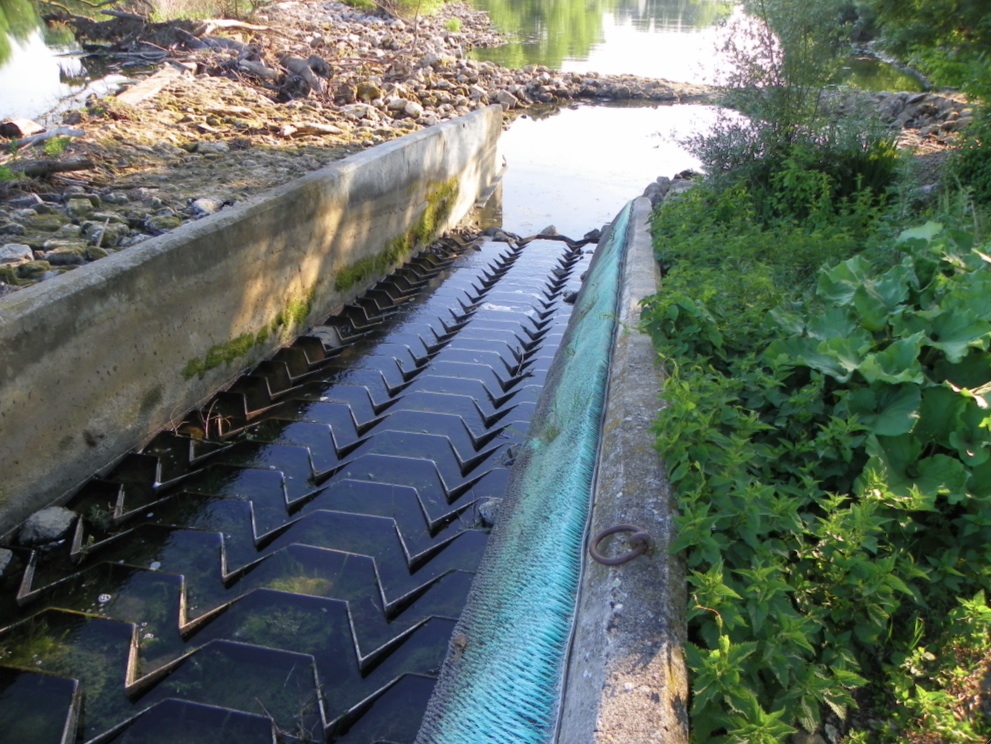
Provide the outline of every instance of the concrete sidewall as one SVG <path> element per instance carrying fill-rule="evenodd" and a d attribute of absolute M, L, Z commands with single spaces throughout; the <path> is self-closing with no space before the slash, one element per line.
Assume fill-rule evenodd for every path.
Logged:
<path fill-rule="evenodd" d="M 35 510 L 62 499 L 92 473 L 104 468 L 297 335 L 361 292 L 380 276 L 352 284 L 341 278 L 399 245 L 409 246 L 413 234 L 423 242 L 425 223 L 432 237 L 462 221 L 479 195 L 497 176 L 496 149 L 502 121 L 501 109 L 494 106 L 363 152 L 261 196 L 67 274 L 0 299 L 0 531 L 4 531 Z M 424 220 L 423 214 L 441 196 L 445 202 L 437 219 Z"/>

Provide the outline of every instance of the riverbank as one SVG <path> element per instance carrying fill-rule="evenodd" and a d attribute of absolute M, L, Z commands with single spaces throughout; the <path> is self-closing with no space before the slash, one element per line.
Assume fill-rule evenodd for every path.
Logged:
<path fill-rule="evenodd" d="M 459 3 L 446 4 L 437 15 L 407 21 L 357 10 L 338 2 L 286 2 L 259 12 L 247 25 L 191 27 L 187 23 L 167 37 L 161 25 L 115 19 L 98 28 L 79 28 L 86 38 L 99 40 L 106 53 L 132 54 L 121 40 L 169 51 L 157 60 L 158 72 L 141 83 L 68 114 L 64 123 L 81 135 L 67 140 L 57 159 L 87 162 L 91 167 L 42 179 L 7 180 L 0 185 L 0 295 L 40 281 L 163 233 L 366 148 L 498 102 L 511 118 L 536 105 L 564 104 L 578 100 L 638 100 L 663 103 L 703 100 L 710 92 L 704 87 L 634 77 L 564 74 L 538 67 L 515 71 L 467 58 L 470 49 L 503 43 L 485 15 Z"/>
<path fill-rule="evenodd" d="M 73 136 L 28 149 L 0 164 L 11 169 L 0 185 L 0 295 L 45 280 L 222 209 L 368 147 L 498 102 L 506 110 L 508 122 L 536 107 L 573 105 L 577 102 L 636 101 L 659 104 L 705 102 L 715 97 L 711 88 L 630 76 L 560 73 L 538 66 L 515 71 L 469 58 L 470 50 L 504 43 L 485 14 L 459 3 L 445 4 L 437 15 L 406 20 L 358 10 L 339 2 L 306 3 L 293 0 L 263 9 L 250 22 L 152 23 L 119 14 L 100 24 L 72 18 L 84 46 L 105 55 L 140 55 L 159 68 L 155 74 L 108 97 L 88 100 L 86 108 L 68 113 L 64 122 Z M 969 119 L 964 103 L 941 95 L 875 94 L 875 105 L 902 134 L 906 145 L 929 152 L 944 150 L 948 138 Z M 81 162 L 84 168 L 40 178 L 11 178 L 43 148 L 43 163 Z"/>

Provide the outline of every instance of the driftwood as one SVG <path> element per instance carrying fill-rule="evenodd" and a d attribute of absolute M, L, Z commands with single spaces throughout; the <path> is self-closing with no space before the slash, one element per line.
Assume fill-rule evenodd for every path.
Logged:
<path fill-rule="evenodd" d="M 60 126 L 46 132 L 21 139 L 17 143 L 17 150 L 21 150 L 38 144 L 50 139 L 57 137 L 78 137 L 82 136 L 86 133 L 82 130 L 64 126 Z"/>
<path fill-rule="evenodd" d="M 329 135 L 340 134 L 344 131 L 336 126 L 331 124 L 319 123 L 301 123 L 299 124 L 287 124 L 282 127 L 280 131 L 283 136 L 287 137 L 309 135 Z"/>
<path fill-rule="evenodd" d="M 87 158 L 80 158 L 68 160 L 51 160 L 47 159 L 25 160 L 20 160 L 12 162 L 7 165 L 11 170 L 32 177 L 42 177 L 56 173 L 77 171 L 90 169 L 94 167 L 94 162 Z"/>
<path fill-rule="evenodd" d="M 243 71 L 265 80 L 273 81 L 279 76 L 279 72 L 266 66 L 261 63 L 248 60 L 243 60 L 238 62 L 238 68 Z"/>
<path fill-rule="evenodd" d="M 0 136 L 12 139 L 18 139 L 44 132 L 44 127 L 37 123 L 31 120 L 20 118 L 5 120 L 0 126 Z"/>
<path fill-rule="evenodd" d="M 280 60 L 282 64 L 290 74 L 295 75 L 302 79 L 312 91 L 322 94 L 324 89 L 324 84 L 311 67 L 309 61 L 289 56 L 285 56 Z"/>
<path fill-rule="evenodd" d="M 136 21 L 142 23 L 148 23 L 149 19 L 144 16 L 128 12 L 113 10 L 102 10 L 101 14 L 115 18 Z"/>
<path fill-rule="evenodd" d="M 187 73 L 187 69 L 170 65 L 161 69 L 150 77 L 143 80 L 117 95 L 115 100 L 128 105 L 134 105 L 155 96 L 167 85 Z"/>
<path fill-rule="evenodd" d="M 257 25 L 230 19 L 207 19 L 202 22 L 206 29 L 204 33 L 208 34 L 217 28 L 223 28 L 228 29 L 232 28 L 260 32 L 270 31 L 270 27 Z"/>

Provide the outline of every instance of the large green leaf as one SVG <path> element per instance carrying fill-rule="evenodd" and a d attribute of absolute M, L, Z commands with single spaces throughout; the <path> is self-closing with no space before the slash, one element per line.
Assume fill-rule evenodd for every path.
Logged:
<path fill-rule="evenodd" d="M 829 307 L 809 318 L 806 327 L 809 336 L 818 340 L 828 340 L 838 338 L 856 338 L 859 342 L 869 346 L 872 342 L 871 337 L 860 324 L 855 316 L 847 308 Z"/>
<path fill-rule="evenodd" d="M 862 325 L 870 331 L 879 331 L 886 327 L 893 317 L 901 312 L 912 288 L 917 288 L 918 280 L 911 265 L 906 263 L 894 266 L 875 280 L 865 277 L 854 291 L 852 299 Z"/>
<path fill-rule="evenodd" d="M 842 396 L 842 403 L 837 409 L 848 417 L 855 416 L 857 420 L 875 434 L 880 436 L 893 437 L 912 432 L 918 419 L 921 401 L 921 389 L 916 385 L 911 384 L 899 385 L 886 385 L 880 384 L 873 387 L 856 389 Z"/>
<path fill-rule="evenodd" d="M 896 241 L 897 246 L 903 244 L 918 240 L 927 243 L 931 242 L 934 237 L 943 231 L 943 224 L 930 221 L 923 225 L 905 230 L 899 235 Z"/>
<path fill-rule="evenodd" d="M 959 420 L 963 417 L 967 402 L 964 397 L 947 385 L 926 388 L 923 392 L 919 413 L 919 420 L 913 432 L 924 445 L 931 442 L 950 449 L 949 435 L 957 428 Z"/>
<path fill-rule="evenodd" d="M 979 349 L 971 349 L 963 359 L 956 363 L 951 363 L 944 359 L 938 361 L 933 366 L 932 374 L 935 381 L 945 381 L 959 388 L 978 388 L 986 384 L 991 378 L 991 354 Z"/>
<path fill-rule="evenodd" d="M 915 436 L 906 434 L 896 437 L 869 436 L 867 442 L 867 451 L 871 458 L 864 470 L 870 469 L 883 477 L 889 492 L 899 498 L 915 501 L 914 509 L 934 509 L 938 497 L 945 496 L 952 505 L 966 498 L 966 485 L 969 474 L 965 466 L 958 459 L 939 454 L 919 459 L 921 444 Z"/>
<path fill-rule="evenodd" d="M 947 361 L 958 364 L 965 357 L 971 348 L 986 349 L 991 331 L 991 322 L 981 317 L 974 311 L 955 302 L 947 306 L 903 316 L 892 322 L 896 332 L 906 335 L 925 333 L 925 344 L 943 352 Z"/>
<path fill-rule="evenodd" d="M 838 306 L 844 306 L 852 304 L 855 292 L 863 284 L 865 279 L 870 273 L 870 264 L 860 256 L 856 256 L 820 273 L 817 288 L 817 295 L 826 301 Z"/>
<path fill-rule="evenodd" d="M 923 341 L 924 335 L 920 332 L 894 342 L 882 351 L 867 356 L 859 367 L 859 371 L 866 381 L 871 384 L 878 382 L 893 384 L 906 383 L 922 384 L 925 380 L 919 359 L 919 355 Z"/>

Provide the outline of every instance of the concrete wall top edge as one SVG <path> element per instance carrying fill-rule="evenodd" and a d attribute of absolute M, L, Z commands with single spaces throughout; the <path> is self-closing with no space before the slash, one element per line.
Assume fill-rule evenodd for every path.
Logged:
<path fill-rule="evenodd" d="M 0 298 L 0 338 L 10 319 L 49 304 L 69 294 L 111 281 L 117 276 L 145 263 L 154 256 L 168 253 L 176 248 L 224 231 L 260 208 L 317 188 L 328 196 L 333 196 L 338 181 L 369 172 L 374 163 L 423 141 L 458 132 L 471 124 L 471 120 L 482 118 L 501 120 L 502 107 L 490 106 L 466 116 L 439 124 L 432 128 L 420 130 L 353 155 L 248 199 L 203 219 L 187 223 L 166 234 L 148 239 L 137 245 L 49 280 Z"/>

